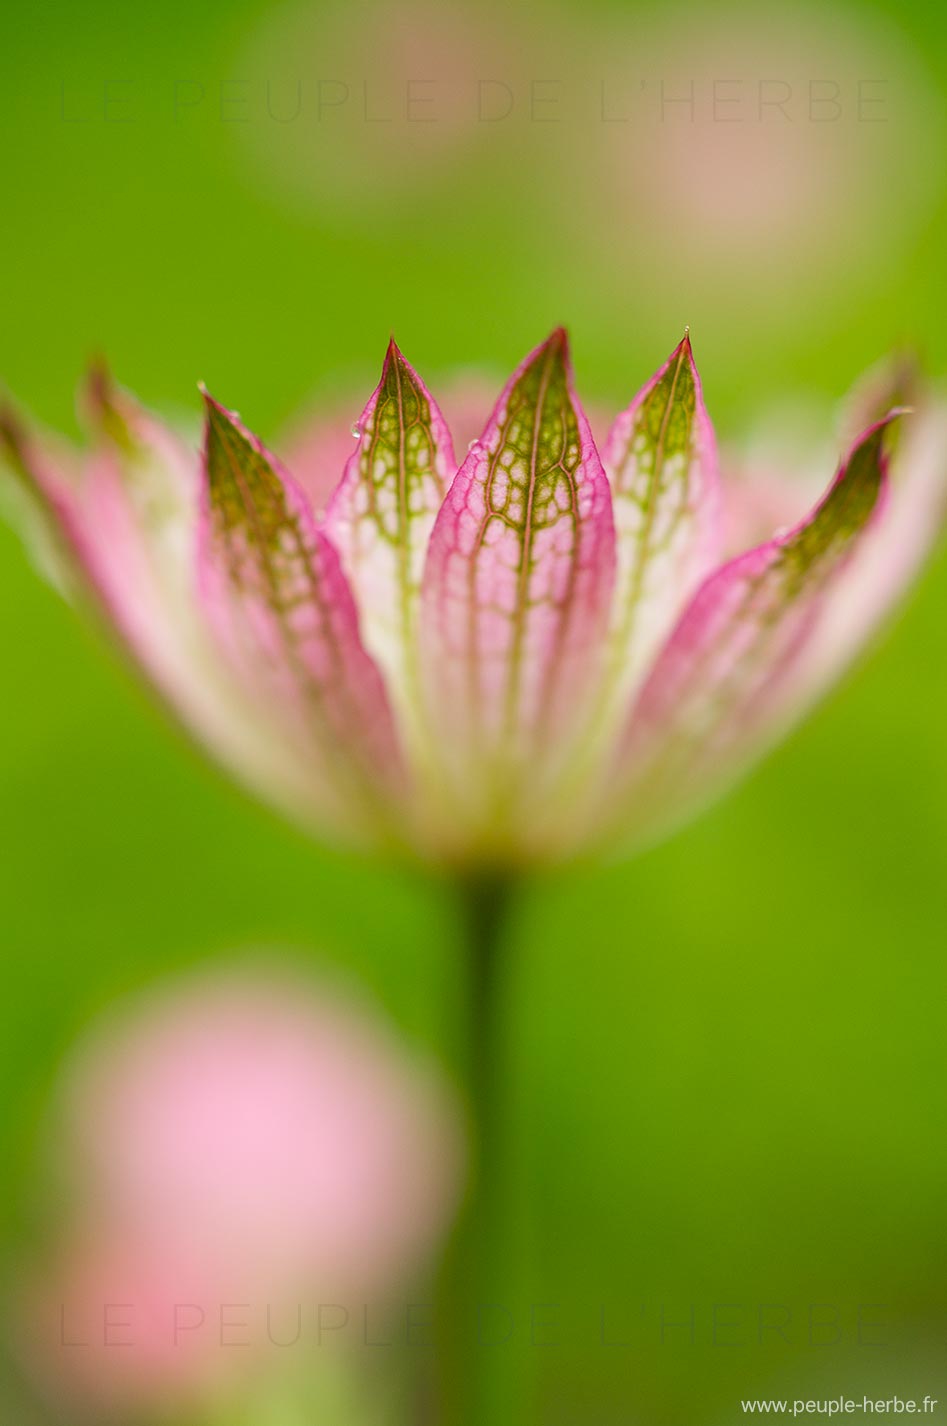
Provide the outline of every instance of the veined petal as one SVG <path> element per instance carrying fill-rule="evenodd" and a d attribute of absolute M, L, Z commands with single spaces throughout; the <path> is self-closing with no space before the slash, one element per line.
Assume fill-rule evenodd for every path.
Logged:
<path fill-rule="evenodd" d="M 11 459 L 39 504 L 56 544 L 70 589 L 90 592 L 146 670 L 171 695 L 181 673 L 173 614 L 181 574 L 178 556 L 193 525 L 196 502 L 196 461 L 168 430 L 113 386 L 103 372 L 96 372 L 91 380 L 89 405 L 96 431 L 96 444 L 88 456 L 32 436 L 16 424 L 5 423 L 4 436 Z"/>
<path fill-rule="evenodd" d="M 358 422 L 358 445 L 346 463 L 343 478 L 328 507 L 324 526 L 341 557 L 361 610 L 364 641 L 387 674 L 389 685 L 405 712 L 414 702 L 416 678 L 416 621 L 422 575 L 428 541 L 448 484 L 456 470 L 450 434 L 435 401 L 392 339 L 385 358 L 380 382 Z"/>
<path fill-rule="evenodd" d="M 617 545 L 617 574 L 610 647 L 612 695 L 620 695 L 632 689 L 702 579 L 718 564 L 722 550 L 721 505 L 715 437 L 704 403 L 688 334 L 613 425 L 601 455 L 612 489 Z"/>
<path fill-rule="evenodd" d="M 851 569 L 859 544 L 871 528 L 881 528 L 887 485 L 884 439 L 890 416 L 867 430 L 854 446 L 822 501 L 802 524 L 726 564 L 703 583 L 665 645 L 643 687 L 620 746 L 616 779 L 636 836 L 662 828 L 758 751 L 760 746 L 780 732 L 811 685 L 809 663 Z"/>
<path fill-rule="evenodd" d="M 361 435 L 362 424 L 355 419 L 363 398 L 363 391 L 351 392 L 347 397 L 337 391 L 311 408 L 283 434 L 280 441 L 283 463 L 303 490 L 317 518 L 322 517 L 338 487 L 355 446 L 355 426 Z M 438 406 L 452 439 L 452 450 L 465 452 L 469 444 L 482 430 L 485 419 L 494 404 L 496 387 L 480 372 L 462 371 L 438 382 Z M 446 487 L 456 472 L 456 459 L 445 481 Z"/>
<path fill-rule="evenodd" d="M 356 606 L 333 544 L 320 529 L 300 488 L 238 419 L 205 393 L 206 418 L 203 505 L 199 554 L 199 593 L 209 624 L 230 668 L 250 695 L 272 706 L 296 747 L 302 750 L 300 777 L 304 778 L 311 762 L 321 782 L 334 790 L 338 810 L 383 810 L 387 799 L 400 784 L 401 759 L 382 676 L 360 640 Z"/>
<path fill-rule="evenodd" d="M 213 754 L 264 796 L 298 816 L 312 817 L 313 803 L 282 740 L 273 737 L 270 723 L 243 698 L 216 656 L 200 620 L 194 597 L 193 554 L 197 525 L 199 486 L 199 460 L 175 435 L 99 372 L 94 375 L 87 404 L 98 437 L 88 458 L 33 439 L 16 424 L 5 420 L 3 433 L 9 456 L 37 499 L 72 590 L 89 593 L 152 684 Z"/>
<path fill-rule="evenodd" d="M 871 522 L 826 607 L 803 663 L 793 680 L 795 710 L 813 701 L 843 672 L 884 619 L 898 603 L 942 533 L 947 515 L 947 407 L 921 398 L 918 407 L 893 434 L 897 437 L 891 461 L 886 503 L 880 518 Z"/>
<path fill-rule="evenodd" d="M 432 533 L 423 583 L 421 645 L 432 724 L 444 728 L 450 756 L 468 773 L 467 785 L 493 805 L 515 796 L 519 771 L 541 774 L 584 710 L 599 672 L 614 576 L 614 529 L 608 484 L 584 414 L 574 393 L 565 334 L 560 329 L 525 359 L 509 381 L 480 440 L 470 450 L 449 491 Z"/>

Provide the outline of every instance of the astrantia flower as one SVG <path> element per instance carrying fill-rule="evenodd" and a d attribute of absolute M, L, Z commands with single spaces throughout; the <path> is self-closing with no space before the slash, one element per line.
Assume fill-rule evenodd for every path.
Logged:
<path fill-rule="evenodd" d="M 667 827 L 763 749 L 842 669 L 917 568 L 941 519 L 946 421 L 934 406 L 906 417 L 870 410 L 825 495 L 808 515 L 743 553 L 724 547 L 742 494 L 719 476 L 715 442 L 687 336 L 597 445 L 574 389 L 565 334 L 558 330 L 515 370 L 481 433 L 457 461 L 448 424 L 430 392 L 392 342 L 332 496 L 323 499 L 328 469 L 290 471 L 230 412 L 205 392 L 205 441 L 200 456 L 101 378 L 94 385 L 95 448 L 81 460 L 34 444 L 6 423 L 7 446 L 109 617 L 154 683 L 216 755 L 265 795 L 324 831 L 458 865 L 524 865 L 598 846 L 633 846 Z M 327 434 L 326 463 L 339 443 Z"/>
<path fill-rule="evenodd" d="M 317 1289 L 327 1301 L 386 1298 L 430 1258 L 454 1213 L 464 1172 L 460 1106 L 429 1065 L 408 1053 L 383 1023 L 355 998 L 272 966 L 254 971 L 219 970 L 171 984 L 113 1014 L 79 1044 L 64 1067 L 54 1149 L 85 1239 L 122 1239 L 157 1259 L 199 1261 L 231 1272 L 244 1290 L 261 1281 L 301 1290 Z"/>
<path fill-rule="evenodd" d="M 113 1010 L 81 1038 L 62 1067 L 49 1138 L 54 1179 L 55 1235 L 42 1255 L 23 1264 L 17 1287 L 17 1344 L 30 1376 L 66 1422 L 270 1422 L 290 1392 L 303 1395 L 299 1419 L 363 1422 L 353 1398 L 362 1391 L 339 1321 L 378 1322 L 435 1257 L 461 1198 L 465 1153 L 460 1105 L 433 1066 L 406 1048 L 358 998 L 273 964 L 271 954 L 257 969 L 215 969 L 162 986 Z M 320 1304 L 331 1304 L 339 1351 L 327 1348 L 320 1333 Z"/>

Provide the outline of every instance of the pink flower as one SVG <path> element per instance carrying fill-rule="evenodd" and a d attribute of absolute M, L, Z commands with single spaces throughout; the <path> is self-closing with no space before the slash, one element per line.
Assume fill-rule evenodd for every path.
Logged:
<path fill-rule="evenodd" d="M 212 1277 L 316 1290 L 327 1301 L 387 1293 L 426 1258 L 448 1225 L 461 1182 L 461 1137 L 456 1109 L 438 1079 L 413 1061 L 371 1017 L 336 993 L 314 992 L 305 979 L 270 972 L 215 973 L 152 996 L 86 1041 L 66 1068 L 59 1150 L 88 1235 L 130 1243 L 150 1256 L 207 1264 Z"/>
<path fill-rule="evenodd" d="M 432 1258 L 450 1223 L 462 1186 L 464 1149 L 458 1108 L 434 1072 L 407 1054 L 372 1016 L 338 991 L 317 990 L 301 976 L 271 969 L 210 972 L 146 996 L 90 1031 L 64 1066 L 51 1144 L 62 1206 L 54 1243 L 42 1264 L 31 1263 L 19 1286 L 16 1336 L 23 1362 L 46 1398 L 84 1419 L 229 1419 L 238 1400 L 273 1400 L 292 1382 L 304 1392 L 354 1390 L 348 1353 L 361 1332 L 376 1332 L 393 1302 Z"/>
<path fill-rule="evenodd" d="M 839 674 L 913 575 L 941 522 L 944 502 L 945 416 L 927 402 L 909 419 L 872 406 L 823 498 L 793 526 L 728 559 L 724 532 L 742 528 L 739 491 L 719 475 L 715 441 L 687 336 L 597 445 L 574 388 L 565 335 L 560 329 L 527 357 L 510 378 L 478 438 L 456 460 L 448 423 L 420 378 L 392 342 L 376 389 L 357 424 L 350 454 L 323 513 L 324 481 L 298 480 L 230 413 L 205 393 L 205 444 L 200 457 L 102 379 L 94 387 L 95 445 L 78 470 L 6 425 L 7 446 L 58 529 L 73 563 L 152 680 L 214 753 L 266 796 L 320 828 L 363 843 L 401 848 L 447 864 L 513 866 L 560 858 L 594 846 L 633 846 L 658 834 L 752 760 Z"/>

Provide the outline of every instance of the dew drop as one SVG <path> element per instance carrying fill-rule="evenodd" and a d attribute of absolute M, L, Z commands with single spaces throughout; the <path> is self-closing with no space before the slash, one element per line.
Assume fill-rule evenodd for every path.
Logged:
<path fill-rule="evenodd" d="M 479 439 L 475 439 L 469 442 L 467 449 L 469 454 L 482 449 L 481 443 Z"/>
<path fill-rule="evenodd" d="M 350 428 L 350 432 L 353 438 L 359 439 L 361 435 L 361 428 L 359 422 L 354 422 Z"/>

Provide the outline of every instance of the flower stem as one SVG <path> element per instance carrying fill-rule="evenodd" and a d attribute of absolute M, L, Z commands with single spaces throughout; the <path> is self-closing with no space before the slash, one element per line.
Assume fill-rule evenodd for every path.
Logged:
<path fill-rule="evenodd" d="M 482 1313 L 494 1300 L 502 1223 L 499 1207 L 502 1195 L 502 1096 L 504 1076 L 500 1038 L 502 1019 L 503 939 L 512 896 L 511 882 L 498 878 L 482 878 L 460 884 L 460 896 L 465 938 L 461 1064 L 471 1112 L 474 1141 L 471 1180 L 464 1208 L 445 1266 L 440 1314 L 442 1359 L 439 1426 L 490 1426 L 497 1421 L 491 1390 L 490 1351 L 484 1340 Z"/>

